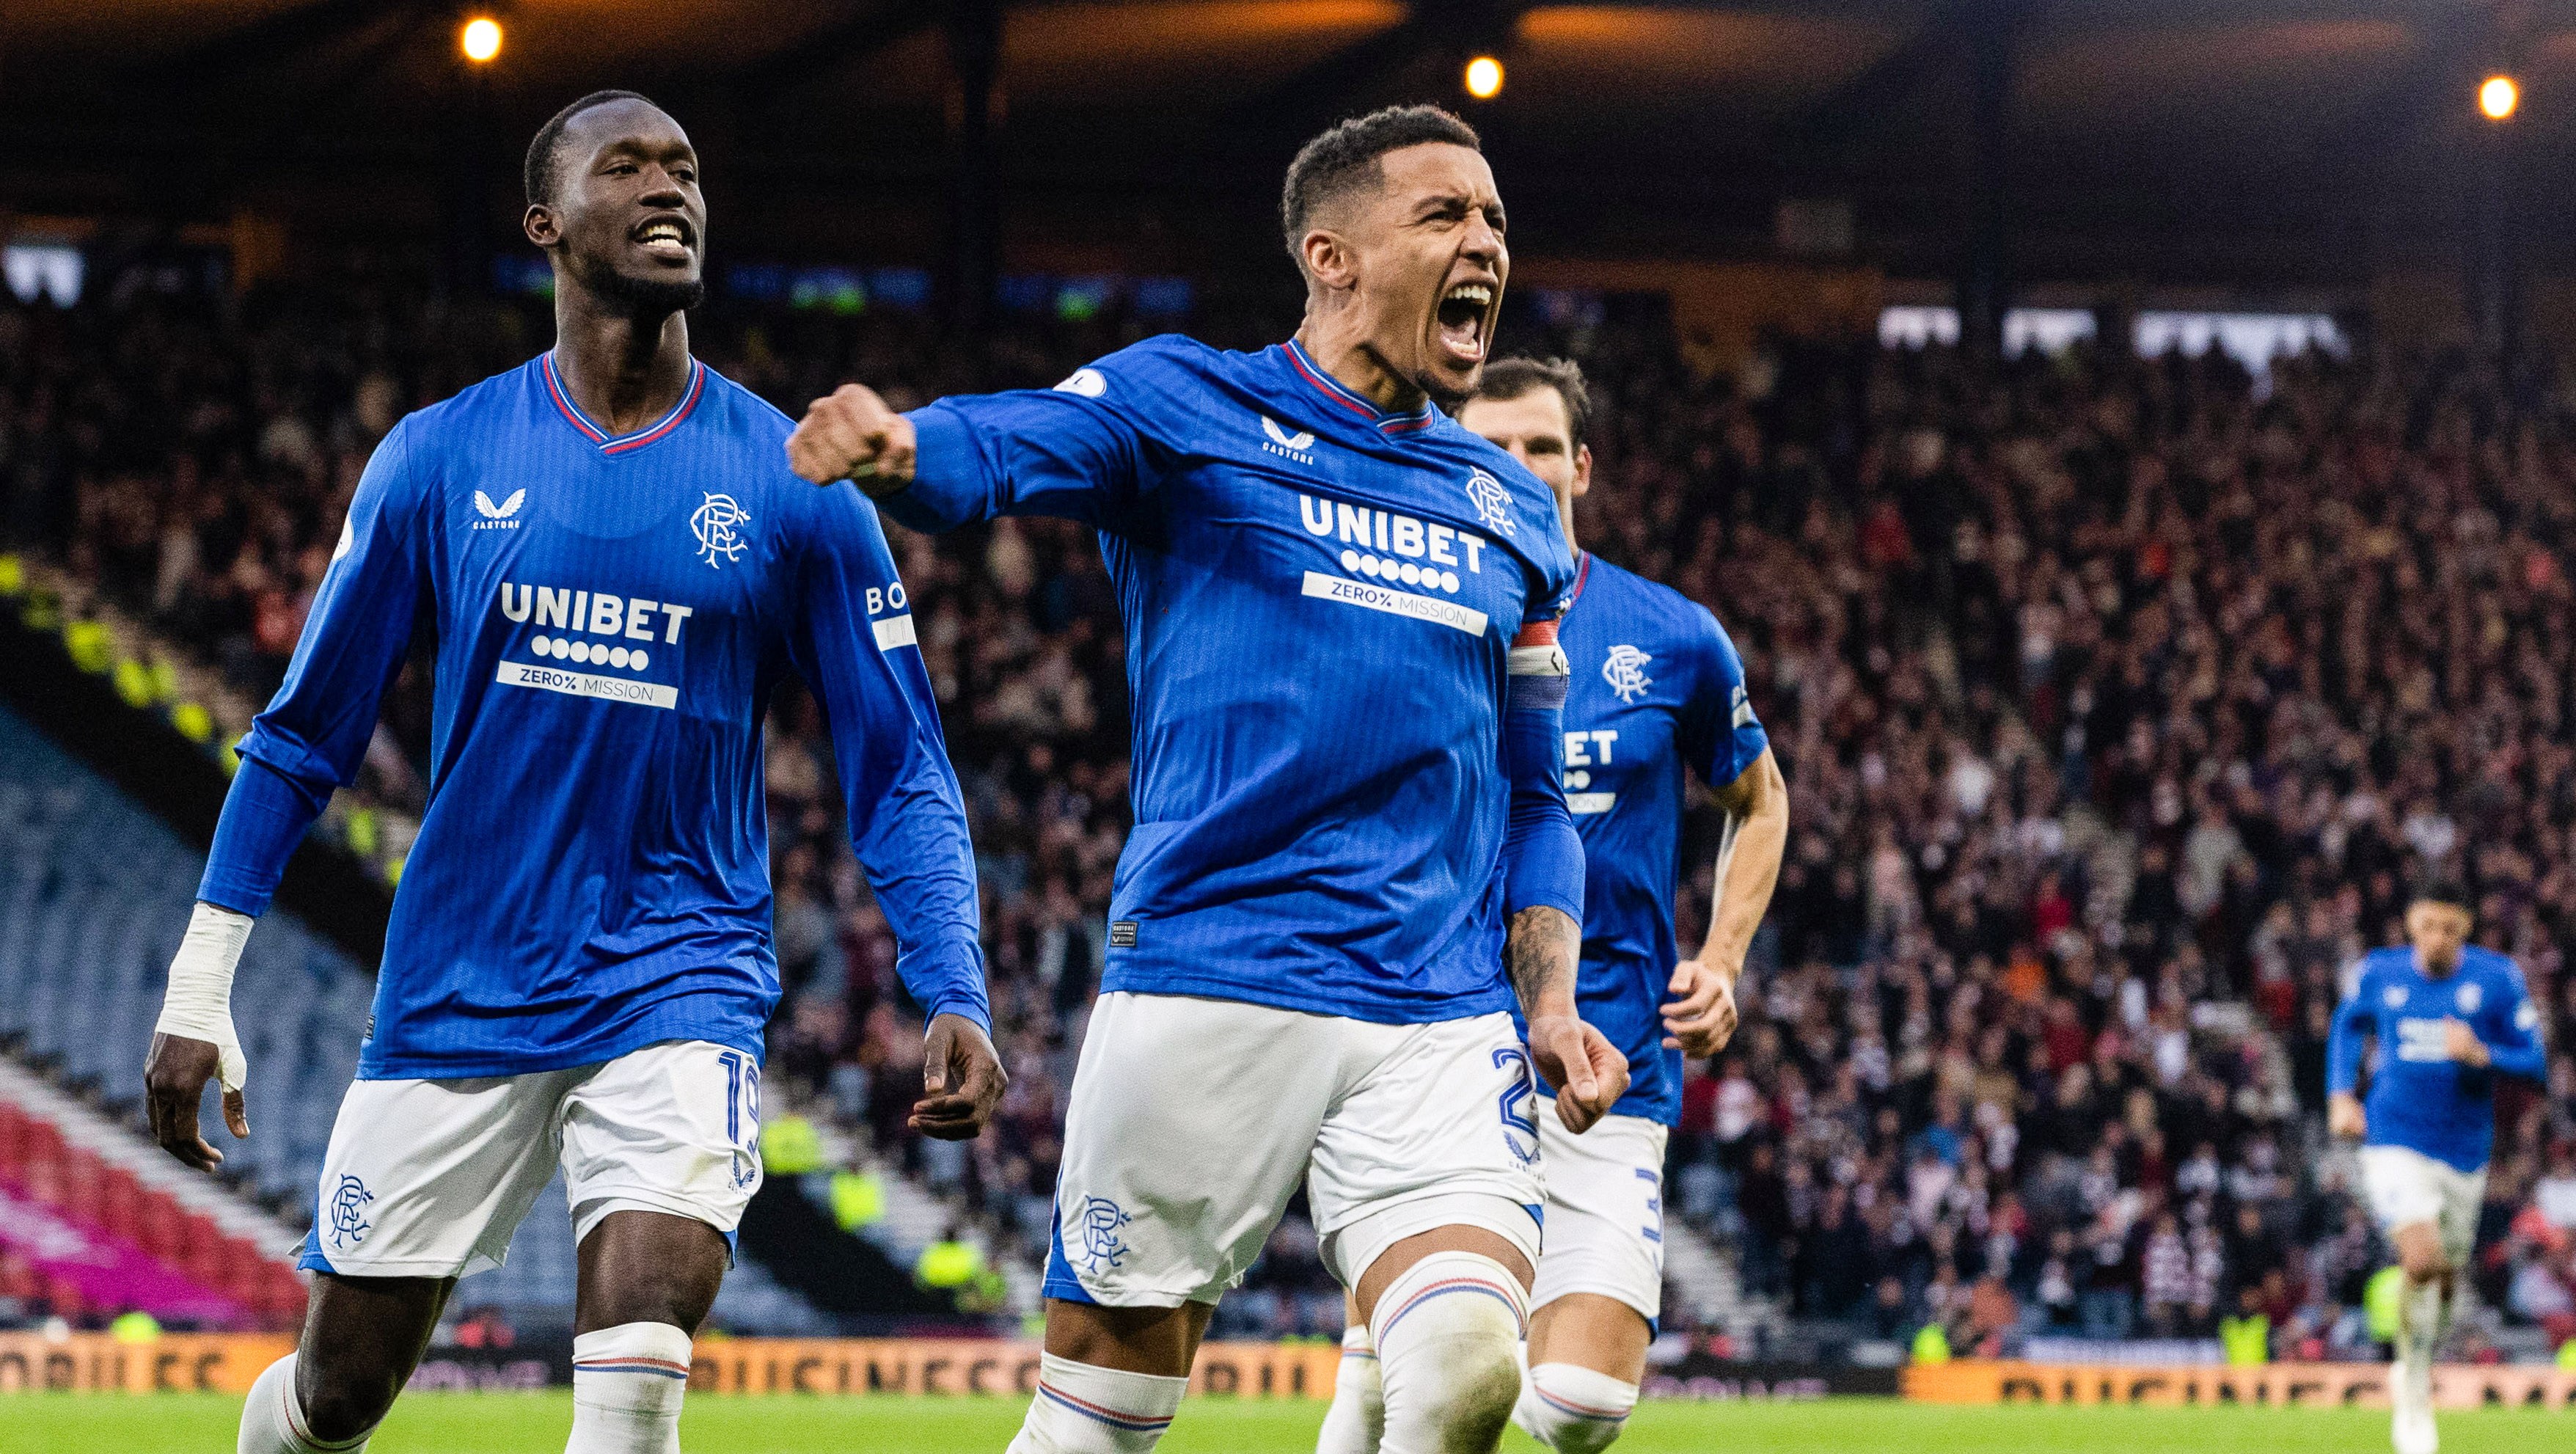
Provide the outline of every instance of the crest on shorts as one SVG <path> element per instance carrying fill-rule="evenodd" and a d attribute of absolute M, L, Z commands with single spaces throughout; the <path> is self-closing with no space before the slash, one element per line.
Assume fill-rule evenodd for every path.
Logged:
<path fill-rule="evenodd" d="M 1080 1244 L 1079 1252 L 1074 1254 L 1095 1275 L 1118 1267 L 1131 1250 L 1118 1234 L 1133 1219 L 1111 1199 L 1089 1195 L 1077 1212 L 1073 1229 Z"/>
<path fill-rule="evenodd" d="M 333 1248 L 344 1250 L 357 1244 L 371 1228 L 363 1209 L 375 1199 L 357 1176 L 342 1174 L 327 1204 Z"/>
<path fill-rule="evenodd" d="M 2477 1014 L 2482 1005 L 2483 997 L 2482 986 L 2476 983 L 2467 983 L 2459 986 L 2455 995 L 2455 1003 L 2460 1014 L 2465 1015 Z"/>

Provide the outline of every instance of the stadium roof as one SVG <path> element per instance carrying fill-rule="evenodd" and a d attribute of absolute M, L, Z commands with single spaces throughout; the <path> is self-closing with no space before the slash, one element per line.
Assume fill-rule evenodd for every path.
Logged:
<path fill-rule="evenodd" d="M 2576 5 L 2566 0 L 1676 0 L 1584 6 L 1480 0 L 654 0 L 525 0 L 489 7 L 507 29 L 501 57 L 468 80 L 452 0 L 11 0 L 0 23 L 0 196 L 21 210 L 179 210 L 212 217 L 244 202 L 356 229 L 421 210 L 461 150 L 472 152 L 502 218 L 519 139 L 561 101 L 595 86 L 626 85 L 662 99 L 696 134 L 733 215 L 918 246 L 935 237 L 957 96 L 951 36 L 998 12 L 999 165 L 1016 235 L 1036 225 L 1066 243 L 1189 251 L 1201 227 L 1236 238 L 1265 214 L 1297 140 L 1340 113 L 1394 99 L 1458 105 L 1488 134 L 1521 235 L 1564 250 L 1757 255 L 1771 249 L 1783 199 L 1848 201 L 1857 256 L 1937 275 L 1960 237 L 1976 35 L 2008 24 L 2012 81 L 2007 166 L 2024 267 L 2305 281 L 2446 251 L 2458 229 L 2479 130 L 2474 83 L 2489 70 L 2512 70 L 2525 89 L 2514 132 L 2522 215 L 2537 234 L 2562 235 L 2576 208 L 2556 162 L 2576 134 Z M 1504 59 L 1508 84 L 1492 103 L 1466 102 L 1458 67 L 1480 49 Z"/>

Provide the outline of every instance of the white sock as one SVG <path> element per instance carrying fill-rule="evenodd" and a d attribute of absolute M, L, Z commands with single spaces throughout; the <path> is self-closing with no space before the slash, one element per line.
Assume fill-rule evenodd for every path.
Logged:
<path fill-rule="evenodd" d="M 1474 1253 L 1446 1251 L 1431 1253 L 1398 1276 L 1377 1301 L 1370 1332 L 1379 1356 L 1384 1409 L 1382 1454 L 1447 1454 L 1454 1450 L 1494 1450 L 1520 1390 L 1519 1343 L 1526 1333 L 1526 1293 L 1515 1276 L 1495 1259 Z"/>
<path fill-rule="evenodd" d="M 366 1449 L 372 1430 L 344 1442 L 321 1441 L 311 1435 L 294 1390 L 297 1359 L 293 1353 L 271 1364 L 256 1380 L 247 1397 L 237 1437 L 237 1454 L 355 1454 Z"/>
<path fill-rule="evenodd" d="M 2409 1429 L 2410 1422 L 2431 1420 L 2431 1370 L 2435 1349 L 2442 1330 L 2444 1302 L 2440 1280 L 2407 1284 L 2401 1299 L 2398 1335 L 2395 1341 L 2391 1386 L 2391 1405 L 2400 1440 L 2411 1454 L 2423 1449 L 2421 1429 Z"/>
<path fill-rule="evenodd" d="M 676 1454 L 680 1448 L 678 1425 L 691 1362 L 691 1335 L 671 1323 L 629 1322 L 575 1337 L 573 1351 L 574 1418 L 566 1454 Z"/>
<path fill-rule="evenodd" d="M 1356 1323 L 1345 1329 L 1332 1402 L 1318 1435 L 1317 1454 L 1377 1454 L 1384 1429 L 1384 1403 L 1378 1358 L 1365 1325 Z"/>
<path fill-rule="evenodd" d="M 1541 1443 L 1564 1454 L 1596 1454 L 1617 1440 L 1639 1396 L 1639 1387 L 1577 1364 L 1550 1362 L 1533 1365 L 1514 1411 L 1514 1422 Z"/>
<path fill-rule="evenodd" d="M 1039 1382 L 1020 1433 L 1008 1447 L 1007 1454 L 1144 1454 L 1153 1449 L 1172 1421 L 1188 1383 L 1187 1377 L 1159 1376 L 1096 1367 L 1049 1353 L 1042 1355 Z"/>

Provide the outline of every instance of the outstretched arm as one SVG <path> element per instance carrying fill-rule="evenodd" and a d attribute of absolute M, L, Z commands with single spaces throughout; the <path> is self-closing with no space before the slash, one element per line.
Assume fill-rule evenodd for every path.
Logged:
<path fill-rule="evenodd" d="M 235 1137 L 247 1137 L 246 1064 L 229 1011 L 233 976 L 253 921 L 265 910 L 297 845 L 336 787 L 353 780 L 376 725 L 382 694 L 402 664 L 420 595 L 422 544 L 417 526 L 406 421 L 382 441 L 360 479 L 337 550 L 315 598 L 282 686 L 240 746 L 240 764 L 222 811 L 188 931 L 176 956 L 145 1068 L 148 1109 L 156 1138 L 173 1156 L 198 1169 L 212 1169 L 223 1156 L 199 1135 L 199 1106 L 207 1080 L 221 1082 L 226 1123 Z"/>
<path fill-rule="evenodd" d="M 1054 389 L 947 398 L 908 414 L 898 414 L 870 389 L 851 383 L 814 402 L 787 442 L 790 467 L 816 485 L 851 479 L 892 518 L 910 528 L 936 534 L 1004 514 L 1050 515 L 1102 527 L 1130 499 L 1142 476 L 1143 438 L 1124 395 L 1130 383 L 1111 386 L 1097 367 L 1083 372 L 1102 383 L 1097 394 Z"/>

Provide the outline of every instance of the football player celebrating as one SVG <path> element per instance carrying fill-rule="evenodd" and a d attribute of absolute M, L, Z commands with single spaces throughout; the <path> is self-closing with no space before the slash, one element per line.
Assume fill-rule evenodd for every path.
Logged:
<path fill-rule="evenodd" d="M 971 846 L 902 592 L 874 513 L 848 492 L 816 492 L 783 467 L 789 420 L 690 356 L 686 312 L 700 297 L 706 218 L 695 151 L 672 118 L 632 92 L 600 92 L 572 104 L 538 132 L 527 154 L 525 233 L 552 261 L 558 334 L 554 350 L 399 422 L 369 461 L 281 689 L 246 738 L 146 1066 L 155 1134 L 180 1160 L 208 1169 L 222 1157 L 198 1135 L 200 1095 L 217 1078 L 232 1134 L 249 1134 L 229 988 L 242 948 L 297 843 L 336 787 L 354 780 L 419 617 L 436 630 L 431 800 L 394 901 L 368 1036 L 329 1142 L 302 1266 L 317 1274 L 299 1349 L 258 1377 L 241 1418 L 242 1454 L 359 1450 L 409 1377 L 459 1275 L 498 1264 L 534 1200 L 560 1167 L 579 1245 L 571 1454 L 670 1454 L 693 1342 L 731 1258 L 733 1231 L 759 1180 L 759 1078 L 764 1028 L 778 999 L 760 749 L 767 698 L 789 672 L 811 684 L 827 715 L 856 849 L 900 942 L 899 973 L 931 1017 L 920 1128 L 948 1139 L 975 1135 L 1001 1091 L 981 971 Z"/>
<path fill-rule="evenodd" d="M 899 523 L 937 532 L 1005 513 L 1053 514 L 1094 525 L 1123 607 L 1133 699 L 1134 825 L 1116 875 L 1104 982 L 1070 1092 L 1040 1381 L 1014 1452 L 1149 1450 L 1172 1420 L 1210 1310 L 1250 1265 L 1302 1179 L 1330 1268 L 1355 1294 L 1383 1361 L 1386 1448 L 1421 1453 L 1494 1449 L 1521 1383 L 1516 1354 L 1540 1240 L 1533 1060 L 1568 1131 L 1587 1130 L 1626 1090 L 1624 1061 L 1575 1006 L 1584 867 L 1559 780 L 1565 665 L 1554 638 L 1575 571 L 1550 494 L 1522 466 L 1439 411 L 1475 388 L 1508 271 L 1503 208 L 1474 131 L 1438 109 L 1411 106 L 1348 120 L 1309 142 L 1288 169 L 1281 220 L 1309 300 L 1295 339 L 1248 355 L 1163 336 L 1110 355 L 1048 390 L 944 400 L 904 416 L 854 384 L 815 404 L 788 446 L 798 472 L 819 483 L 853 478 Z"/>

